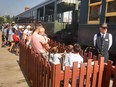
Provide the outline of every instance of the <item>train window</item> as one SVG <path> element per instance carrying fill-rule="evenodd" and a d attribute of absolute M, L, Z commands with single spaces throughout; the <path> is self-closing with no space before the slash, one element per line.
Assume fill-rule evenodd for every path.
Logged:
<path fill-rule="evenodd" d="M 90 4 L 93 3 L 100 2 L 102 0 L 90 0 Z"/>
<path fill-rule="evenodd" d="M 101 9 L 102 0 L 89 0 L 88 11 L 88 24 L 98 24 L 100 20 L 99 21 L 100 17 Z"/>
<path fill-rule="evenodd" d="M 113 17 L 106 17 L 106 22 L 112 24 L 116 24 L 116 16 L 111 16 Z"/>
<path fill-rule="evenodd" d="M 108 2 L 107 11 L 108 12 L 116 12 L 116 1 L 111 1 L 113 2 Z"/>
<path fill-rule="evenodd" d="M 90 6 L 89 10 L 88 23 L 98 24 L 99 22 L 100 17 L 101 7 L 100 5 L 95 5 L 97 6 Z"/>
<path fill-rule="evenodd" d="M 100 11 L 100 6 L 91 6 L 90 8 L 89 19 L 90 21 L 97 20 L 99 19 Z"/>
<path fill-rule="evenodd" d="M 116 0 L 108 0 L 106 3 L 106 15 L 105 13 L 106 18 L 106 22 L 109 23 L 113 24 L 116 23 Z"/>

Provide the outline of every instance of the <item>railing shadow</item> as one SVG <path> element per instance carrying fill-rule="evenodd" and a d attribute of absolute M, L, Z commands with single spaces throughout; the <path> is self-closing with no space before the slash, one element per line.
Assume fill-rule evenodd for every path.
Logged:
<path fill-rule="evenodd" d="M 23 71 L 20 65 L 19 60 L 17 60 L 17 62 L 23 75 L 25 79 L 25 80 L 27 83 L 28 87 L 32 87 L 32 86 L 29 81 L 24 71 L 24 69 Z"/>

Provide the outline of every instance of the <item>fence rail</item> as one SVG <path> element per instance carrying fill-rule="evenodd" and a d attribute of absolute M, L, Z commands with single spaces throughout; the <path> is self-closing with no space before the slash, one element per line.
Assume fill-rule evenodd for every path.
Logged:
<path fill-rule="evenodd" d="M 82 63 L 80 67 L 78 67 L 78 63 L 76 62 L 73 63 L 73 67 L 71 70 L 69 66 L 65 67 L 65 70 L 62 70 L 61 64 L 54 65 L 54 64 L 48 62 L 39 55 L 41 54 L 36 54 L 33 50 L 27 47 L 23 41 L 21 41 L 20 44 L 20 57 L 19 55 L 20 61 L 20 65 L 25 74 L 27 78 L 30 82 L 32 86 L 33 87 L 109 87 L 111 75 L 113 75 L 113 86 L 111 87 L 116 87 L 116 67 L 114 66 L 112 66 L 112 61 L 108 61 L 108 63 L 106 64 L 104 64 L 104 59 L 103 57 L 99 57 L 99 60 L 97 60 L 93 61 L 94 55 L 93 57 L 91 53 L 87 55 L 82 52 L 82 55 L 86 58 L 88 59 L 87 63 Z M 60 47 L 63 48 L 64 50 L 64 47 Z M 95 62 L 94 63 L 94 64 L 91 63 Z"/>

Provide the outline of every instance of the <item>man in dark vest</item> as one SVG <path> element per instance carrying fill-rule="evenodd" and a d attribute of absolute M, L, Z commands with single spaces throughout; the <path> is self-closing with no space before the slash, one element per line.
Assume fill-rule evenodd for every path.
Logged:
<path fill-rule="evenodd" d="M 99 29 L 100 31 L 100 32 L 94 35 L 94 45 L 97 50 L 98 50 L 98 54 L 99 53 L 106 59 L 104 59 L 106 63 L 108 61 L 109 57 L 109 53 L 108 52 L 109 50 L 112 45 L 112 35 L 109 33 L 107 33 L 107 25 L 108 24 L 104 23 L 102 24 L 101 24 Z"/>

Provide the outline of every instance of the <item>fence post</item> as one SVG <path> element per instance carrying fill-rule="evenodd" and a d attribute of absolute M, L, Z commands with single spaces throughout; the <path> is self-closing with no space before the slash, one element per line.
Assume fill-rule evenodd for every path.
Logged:
<path fill-rule="evenodd" d="M 72 76 L 72 87 L 76 87 L 76 80 L 79 75 L 79 72 L 78 74 L 76 73 L 80 70 L 76 67 L 78 67 L 78 63 L 76 62 L 73 63 Z M 74 76 L 78 75 L 77 76 L 77 77 Z"/>
<path fill-rule="evenodd" d="M 96 87 L 97 75 L 98 63 L 98 61 L 95 61 L 93 70 L 93 74 L 92 83 L 92 87 Z"/>
<path fill-rule="evenodd" d="M 79 86 L 79 87 L 83 87 L 84 82 L 83 78 L 84 80 L 84 73 L 86 72 L 85 68 L 86 70 L 85 65 L 86 64 L 82 63 L 80 68 L 80 72 L 78 73 L 80 73 L 79 77 L 80 75 Z"/>
<path fill-rule="evenodd" d="M 55 65 L 55 72 L 54 83 L 54 87 L 60 87 L 60 78 L 61 70 L 61 66 L 62 65 L 59 64 Z"/>
<path fill-rule="evenodd" d="M 116 67 L 115 65 L 114 75 L 113 86 L 114 87 L 116 87 Z"/>
<path fill-rule="evenodd" d="M 70 67 L 68 66 L 65 67 L 64 76 L 64 87 L 68 87 L 69 81 L 69 79 Z M 59 85 L 59 87 L 60 87 L 60 86 Z"/>
<path fill-rule="evenodd" d="M 90 85 L 90 81 L 91 69 L 91 63 L 92 59 L 88 59 L 87 65 L 87 69 L 86 73 L 87 71 L 86 76 L 86 87 L 89 87 Z"/>
<path fill-rule="evenodd" d="M 88 52 L 88 59 L 92 59 L 92 52 Z"/>
<path fill-rule="evenodd" d="M 99 68 L 99 69 L 98 82 L 98 87 L 102 87 L 102 79 L 104 67 L 104 58 L 102 57 L 100 57 Z M 103 87 L 105 87 L 104 85 Z"/>
<path fill-rule="evenodd" d="M 108 59 L 108 64 L 104 66 L 106 67 L 104 68 L 105 70 L 104 71 L 103 78 L 103 82 L 102 87 L 109 87 L 110 80 L 111 74 L 112 64 L 113 62 L 109 60 Z"/>

